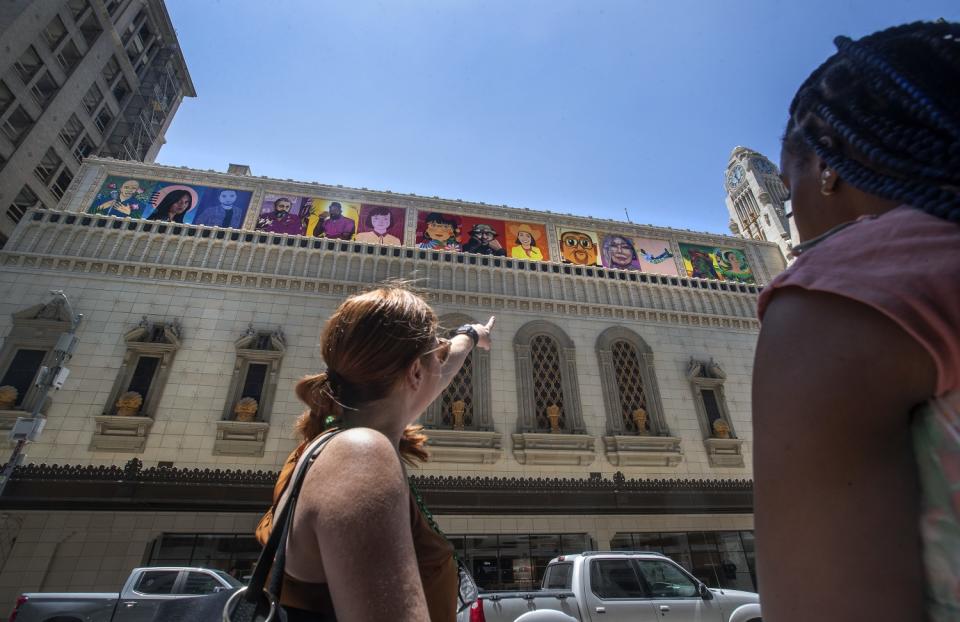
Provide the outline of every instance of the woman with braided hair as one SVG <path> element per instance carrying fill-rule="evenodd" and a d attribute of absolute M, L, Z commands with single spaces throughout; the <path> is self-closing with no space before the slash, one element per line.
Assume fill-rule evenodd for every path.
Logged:
<path fill-rule="evenodd" d="M 802 84 L 790 107 L 781 160 L 784 182 L 791 192 L 795 223 L 800 236 L 796 262 L 763 290 L 758 311 L 763 323 L 756 354 L 753 391 L 757 557 L 765 620 L 780 622 L 819 620 L 960 620 L 960 382 L 960 24 L 942 22 L 905 24 L 855 40 L 837 37 L 837 51 Z"/>
<path fill-rule="evenodd" d="M 347 298 L 327 322 L 321 335 L 321 350 L 327 371 L 300 380 L 295 393 L 309 407 L 296 424 L 304 443 L 289 457 L 274 493 L 275 509 L 307 444 L 334 427 L 344 431 L 332 438 L 307 473 L 292 520 L 280 600 L 290 622 L 337 620 L 384 620 L 454 622 L 457 614 L 458 574 L 452 547 L 443 537 L 419 496 L 408 484 L 403 464 L 428 459 L 420 426 L 411 425 L 452 380 L 473 347 L 489 349 L 494 317 L 485 324 L 462 325 L 450 340 L 440 337 L 436 314 L 424 300 L 400 286 L 387 286 Z M 257 529 L 258 539 L 264 544 L 272 528 L 270 511 Z"/>

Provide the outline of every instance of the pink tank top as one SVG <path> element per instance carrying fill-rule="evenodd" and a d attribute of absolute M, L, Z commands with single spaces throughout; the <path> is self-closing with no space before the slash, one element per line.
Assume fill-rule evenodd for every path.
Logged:
<path fill-rule="evenodd" d="M 758 303 L 758 314 L 761 321 L 767 307 L 778 289 L 790 286 L 833 294 L 857 301 L 879 311 L 894 321 L 923 346 L 933 359 L 937 372 L 936 395 L 941 396 L 960 388 L 960 225 L 907 206 L 901 206 L 879 216 L 868 216 L 828 236 L 802 254 L 796 262 L 764 288 Z"/>

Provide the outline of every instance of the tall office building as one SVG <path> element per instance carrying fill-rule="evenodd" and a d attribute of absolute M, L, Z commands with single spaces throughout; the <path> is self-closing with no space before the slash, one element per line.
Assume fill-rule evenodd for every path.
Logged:
<path fill-rule="evenodd" d="M 31 206 L 55 207 L 87 155 L 101 155 L 152 163 L 164 141 L 164 135 L 183 97 L 196 95 L 183 55 L 163 0 L 7 0 L 0 7 L 0 245 L 4 244 L 18 221 Z"/>
<path fill-rule="evenodd" d="M 730 230 L 736 236 L 747 239 L 769 241 L 777 244 L 785 258 L 789 258 L 789 253 L 792 247 L 791 228 L 789 221 L 789 193 L 779 177 L 779 170 L 768 158 L 753 150 L 738 145 L 732 152 L 725 171 L 726 203 L 730 217 Z"/>

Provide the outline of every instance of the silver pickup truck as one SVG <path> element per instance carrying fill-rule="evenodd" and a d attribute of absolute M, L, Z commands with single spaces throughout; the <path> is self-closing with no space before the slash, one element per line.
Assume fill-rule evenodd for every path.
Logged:
<path fill-rule="evenodd" d="M 108 593 L 24 593 L 17 599 L 15 610 L 9 619 L 24 622 L 152 622 L 158 606 L 165 601 L 205 595 L 241 587 L 242 583 L 223 571 L 200 568 L 180 567 L 135 568 L 120 591 Z"/>
<path fill-rule="evenodd" d="M 460 622 L 761 622 L 759 599 L 756 593 L 709 588 L 667 557 L 657 553 L 637 552 L 588 552 L 581 554 L 561 556 L 550 561 L 546 569 L 541 590 L 525 592 L 482 592 L 479 600 L 457 617 Z"/>

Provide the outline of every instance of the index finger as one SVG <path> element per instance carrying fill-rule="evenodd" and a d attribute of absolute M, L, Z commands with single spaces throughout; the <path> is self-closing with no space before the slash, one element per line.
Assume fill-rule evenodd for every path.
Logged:
<path fill-rule="evenodd" d="M 491 331 L 494 325 L 496 320 L 495 316 L 491 316 L 485 326 L 489 332 L 490 331 Z"/>

